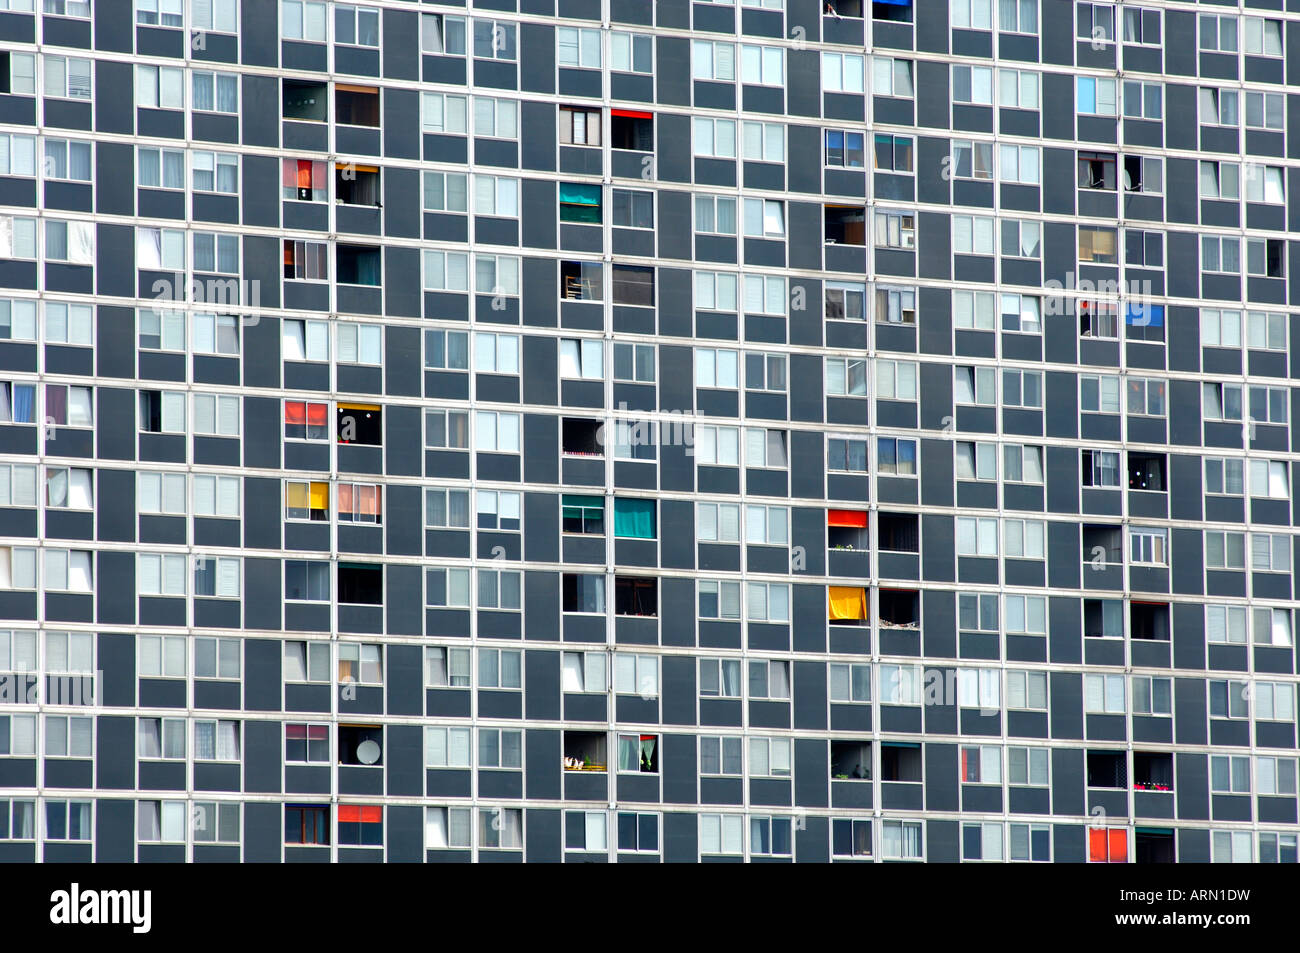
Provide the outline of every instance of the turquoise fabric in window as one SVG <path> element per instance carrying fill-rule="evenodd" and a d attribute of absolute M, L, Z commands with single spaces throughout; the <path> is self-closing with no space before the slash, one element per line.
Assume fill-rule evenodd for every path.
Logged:
<path fill-rule="evenodd" d="M 614 504 L 614 536 L 647 539 L 655 539 L 655 504 L 653 500 L 630 499 L 615 499 Z"/>

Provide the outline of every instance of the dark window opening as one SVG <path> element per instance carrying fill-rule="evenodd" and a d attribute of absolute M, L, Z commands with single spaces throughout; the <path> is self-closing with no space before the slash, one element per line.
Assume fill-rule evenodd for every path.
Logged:
<path fill-rule="evenodd" d="M 919 611 L 920 607 L 919 592 L 912 590 L 879 589 L 878 594 L 879 605 L 878 614 L 882 626 L 919 629 Z"/>
<path fill-rule="evenodd" d="M 322 83 L 284 79 L 282 83 L 282 117 L 287 120 L 327 122 L 326 100 L 327 96 L 327 85 Z"/>
<path fill-rule="evenodd" d="M 1164 753 L 1135 751 L 1133 757 L 1133 783 L 1135 790 L 1173 791 L 1173 772 L 1173 753 Z"/>
<path fill-rule="evenodd" d="M 630 616 L 653 617 L 658 615 L 658 587 L 656 578 L 618 576 L 615 580 L 615 611 L 617 615 Z"/>
<path fill-rule="evenodd" d="M 336 409 L 337 427 L 338 443 L 376 446 L 382 446 L 382 409 L 378 406 L 340 403 Z"/>
<path fill-rule="evenodd" d="M 566 454 L 590 456 L 603 456 L 603 423 L 597 420 L 577 418 L 564 418 L 562 422 L 562 452 Z"/>
<path fill-rule="evenodd" d="M 1163 492 L 1166 488 L 1166 457 L 1162 454 L 1143 453 L 1130 451 L 1128 455 L 1128 485 L 1130 489 Z"/>
<path fill-rule="evenodd" d="M 1162 641 L 1170 641 L 1170 612 L 1168 604 L 1159 603 L 1131 602 L 1130 607 L 1130 638 L 1135 639 Z"/>
<path fill-rule="evenodd" d="M 607 771 L 607 740 L 604 732 L 575 731 L 565 731 L 563 738 L 563 765 L 565 770 Z"/>
<path fill-rule="evenodd" d="M 378 725 L 357 725 L 340 725 L 338 730 L 339 740 L 339 763 L 346 765 L 382 766 L 383 734 L 383 727 Z"/>
<path fill-rule="evenodd" d="M 913 12 L 911 0 L 875 0 L 872 4 L 872 19 L 904 23 L 913 23 Z"/>
<path fill-rule="evenodd" d="M 1170 864 L 1175 863 L 1175 845 L 1173 831 L 1165 832 L 1144 831 L 1138 828 L 1135 832 L 1135 863 L 1151 863 Z"/>
<path fill-rule="evenodd" d="M 560 274 L 562 294 L 565 299 L 603 301 L 603 269 L 601 263 L 593 262 L 560 261 Z"/>
<path fill-rule="evenodd" d="M 870 780 L 872 776 L 872 761 L 871 746 L 869 742 L 847 741 L 839 741 L 831 740 L 831 771 L 833 779 L 842 780 Z"/>
<path fill-rule="evenodd" d="M 881 743 L 881 780 L 888 782 L 922 782 L 922 755 L 920 745 L 906 745 Z"/>
<path fill-rule="evenodd" d="M 856 246 L 865 246 L 865 228 L 866 216 L 864 207 L 846 206 L 828 206 L 824 210 L 824 239 L 827 244 L 838 244 Z"/>
<path fill-rule="evenodd" d="M 1084 524 L 1082 535 L 1084 561 L 1091 563 L 1099 557 L 1103 564 L 1119 564 L 1122 560 L 1122 531 L 1120 527 L 1090 524 Z"/>
<path fill-rule="evenodd" d="M 380 283 L 381 267 L 381 253 L 378 248 L 338 244 L 337 249 L 337 281 L 341 284 L 351 284 L 378 287 Z"/>
<path fill-rule="evenodd" d="M 1127 789 L 1126 753 L 1122 752 L 1098 751 L 1088 751 L 1086 756 L 1087 776 L 1087 786 L 1093 788 L 1110 788 Z"/>
<path fill-rule="evenodd" d="M 919 553 L 919 517 L 914 514 L 897 514 L 881 512 L 878 518 L 878 526 L 879 548 L 883 551 Z"/>
<path fill-rule="evenodd" d="M 850 511 L 833 511 L 828 518 L 828 547 L 832 550 L 865 551 L 869 548 L 869 539 L 865 513 L 854 513 Z M 861 517 L 861 521 L 850 524 L 849 518 L 839 517 L 837 522 L 830 522 L 836 519 L 835 513 L 845 513 L 847 517 Z"/>
<path fill-rule="evenodd" d="M 613 265 L 612 273 L 613 303 L 623 305 L 653 307 L 655 303 L 655 269 L 651 267 L 642 267 L 622 265 Z"/>
<path fill-rule="evenodd" d="M 374 605 L 383 605 L 383 571 L 381 566 L 340 563 L 337 574 L 339 599 L 339 603 Z"/>
<path fill-rule="evenodd" d="M 605 613 L 604 585 L 605 576 L 592 573 L 564 573 L 562 577 L 562 611 L 567 612 L 594 613 Z"/>
<path fill-rule="evenodd" d="M 343 204 L 367 206 L 376 208 L 381 207 L 380 196 L 380 173 L 377 168 L 357 166 L 352 164 L 337 164 L 336 169 L 336 199 Z"/>
<path fill-rule="evenodd" d="M 616 109 L 611 111 L 611 147 L 615 149 L 645 152 L 654 152 L 654 124 L 652 115 Z"/>
<path fill-rule="evenodd" d="M 562 499 L 562 532 L 598 535 L 604 535 L 604 499 L 600 497 L 577 496 L 565 495 Z"/>
<path fill-rule="evenodd" d="M 863 0 L 826 0 L 824 11 L 826 16 L 853 18 L 863 18 Z"/>
<path fill-rule="evenodd" d="M 341 84 L 336 87 L 336 101 L 335 120 L 337 124 L 344 125 L 376 128 L 380 127 L 380 94 L 375 88 L 347 86 Z"/>

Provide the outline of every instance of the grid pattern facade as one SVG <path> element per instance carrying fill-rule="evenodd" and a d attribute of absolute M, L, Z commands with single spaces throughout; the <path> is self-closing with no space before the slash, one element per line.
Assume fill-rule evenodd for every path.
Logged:
<path fill-rule="evenodd" d="M 477 0 L 461 5 L 390 0 L 0 0 L 0 860 L 485 861 L 1296 861 L 1295 604 L 1300 318 L 1288 305 L 1300 262 L 1290 205 L 1300 175 L 1300 7 L 1295 0 L 1121 5 L 1043 0 Z"/>

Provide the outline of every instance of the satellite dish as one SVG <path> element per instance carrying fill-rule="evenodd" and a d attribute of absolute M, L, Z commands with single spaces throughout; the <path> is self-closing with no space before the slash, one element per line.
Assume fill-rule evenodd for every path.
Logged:
<path fill-rule="evenodd" d="M 356 757 L 362 764 L 369 765 L 373 765 L 379 760 L 381 752 L 380 746 L 375 740 L 367 740 L 359 744 L 356 750 Z"/>

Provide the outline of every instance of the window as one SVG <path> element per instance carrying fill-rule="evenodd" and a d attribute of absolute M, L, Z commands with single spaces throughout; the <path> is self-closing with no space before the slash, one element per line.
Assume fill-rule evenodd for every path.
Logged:
<path fill-rule="evenodd" d="M 238 88 L 238 77 L 233 74 L 195 70 L 192 74 L 192 97 L 191 108 L 196 111 L 206 111 L 230 114 L 237 114 L 239 105 Z"/>
<path fill-rule="evenodd" d="M 618 812 L 617 817 L 617 850 L 629 852 L 657 852 L 659 848 L 659 818 L 657 814 L 644 813 Z"/>
<path fill-rule="evenodd" d="M 1286 350 L 1288 338 L 1287 320 L 1285 315 L 1279 313 L 1247 312 L 1247 347 L 1254 349 Z"/>
<path fill-rule="evenodd" d="M 740 590 L 738 582 L 732 582 L 709 580 L 701 580 L 697 582 L 698 600 L 698 616 L 702 619 L 711 619 L 727 621 L 740 619 Z M 738 509 L 733 505 L 731 515 L 732 521 L 738 521 Z M 725 533 L 720 538 L 736 541 L 734 532 L 729 538 Z M 701 530 L 700 540 L 706 539 Z M 700 675 L 703 680 L 703 667 Z M 737 680 L 739 675 L 737 668 Z"/>
<path fill-rule="evenodd" d="M 654 383 L 656 376 L 655 368 L 656 358 L 654 345 L 637 345 L 615 342 L 613 349 L 614 362 L 613 375 L 614 381 L 625 381 L 643 383 Z M 562 346 L 562 364 L 563 362 L 563 344 Z"/>
<path fill-rule="evenodd" d="M 425 601 L 426 606 L 438 608 L 470 608 L 470 578 L 468 569 L 445 568 L 428 568 L 425 573 L 426 588 Z"/>
<path fill-rule="evenodd" d="M 727 542 L 734 543 L 739 541 L 740 508 L 738 504 L 697 502 L 696 506 L 697 510 L 697 540 L 704 542 Z"/>
<path fill-rule="evenodd" d="M 193 346 L 195 354 L 236 355 L 240 353 L 239 341 L 240 331 L 239 318 L 232 315 L 196 314 L 193 318 Z"/>
<path fill-rule="evenodd" d="M 481 570 L 477 572 L 478 584 L 478 607 L 482 609 L 521 610 L 521 573 L 512 571 Z"/>
<path fill-rule="evenodd" d="M 479 490 L 477 494 L 477 525 L 480 529 L 503 530 L 520 530 L 520 494 L 516 492 Z"/>
<path fill-rule="evenodd" d="M 745 236 L 771 239 L 785 237 L 785 206 L 783 201 L 745 198 L 743 202 L 743 223 Z"/>
<path fill-rule="evenodd" d="M 1208 684 L 1210 712 L 1211 718 L 1247 719 L 1249 715 L 1250 686 L 1248 682 L 1211 679 Z"/>
<path fill-rule="evenodd" d="M 324 42 L 326 38 L 326 18 L 327 4 L 310 0 L 281 0 L 281 34 L 282 38 L 319 42 Z"/>
<path fill-rule="evenodd" d="M 1116 116 L 1116 88 L 1114 79 L 1104 79 L 1089 77 L 1076 77 L 1076 107 L 1078 115 Z"/>
<path fill-rule="evenodd" d="M 238 157 L 232 154 L 196 151 L 192 153 L 192 187 L 197 191 L 238 194 Z"/>
<path fill-rule="evenodd" d="M 653 36 L 648 34 L 640 34 L 615 31 L 610 34 L 610 67 L 612 71 L 653 74 Z"/>
<path fill-rule="evenodd" d="M 829 396 L 866 396 L 867 390 L 866 359 L 853 359 L 825 358 L 826 391 Z"/>
<path fill-rule="evenodd" d="M 952 140 L 953 157 L 952 175 L 955 177 L 990 181 L 993 177 L 993 143 L 967 140 Z"/>
<path fill-rule="evenodd" d="M 518 650 L 506 650 L 486 648 L 479 648 L 478 653 L 478 687 L 492 689 L 522 689 L 522 653 Z"/>
<path fill-rule="evenodd" d="M 478 451 L 485 452 L 516 453 L 520 452 L 520 415 L 490 411 L 476 411 L 475 446 Z"/>
<path fill-rule="evenodd" d="M 421 51 L 428 54 L 466 55 L 466 30 L 464 17 L 424 13 L 421 17 Z"/>
<path fill-rule="evenodd" d="M 917 400 L 917 365 L 912 362 L 885 360 L 876 360 L 876 397 L 894 400 Z"/>
<path fill-rule="evenodd" d="M 206 434 L 226 436 L 239 436 L 239 397 L 222 395 L 196 394 L 193 397 L 193 425 L 195 434 Z"/>
<path fill-rule="evenodd" d="M 737 814 L 701 814 L 699 818 L 699 834 L 700 852 L 704 855 L 740 855 L 743 851 L 743 838 L 744 816 Z"/>
<path fill-rule="evenodd" d="M 909 60 L 882 56 L 872 56 L 872 91 L 874 95 L 910 98 L 914 96 L 913 71 L 913 62 Z M 823 54 L 823 86 L 827 89 L 831 88 L 825 69 L 826 58 L 838 54 Z"/>
<path fill-rule="evenodd" d="M 1253 202 L 1284 205 L 1285 201 L 1284 173 L 1282 168 L 1273 166 L 1265 166 L 1254 163 L 1247 163 L 1245 167 L 1246 201 Z"/>
<path fill-rule="evenodd" d="M 864 133 L 851 131 L 827 129 L 824 134 L 825 150 L 825 163 L 826 167 L 845 168 L 865 168 Z M 877 168 L 883 171 L 910 171 L 911 163 L 911 138 L 877 134 Z M 894 168 L 894 142 L 895 138 L 903 140 L 906 159 L 906 168 Z M 881 163 L 882 138 L 887 161 Z"/>
<path fill-rule="evenodd" d="M 1242 417 L 1242 385 L 1206 383 L 1202 386 L 1202 413 L 1205 420 L 1226 421 L 1240 421 Z"/>
<path fill-rule="evenodd" d="M 962 215 L 953 215 L 952 219 L 953 235 L 953 251 L 961 254 L 994 255 L 994 250 L 995 219 L 989 217 Z"/>
<path fill-rule="evenodd" d="M 494 216 L 513 217 L 518 216 L 518 180 L 514 178 L 476 174 L 474 182 L 475 188 L 475 214 Z M 477 289 L 486 293 L 492 289 L 494 283 L 490 282 Z M 597 195 L 595 203 L 598 211 L 599 202 Z"/>
<path fill-rule="evenodd" d="M 1163 379 L 1129 377 L 1126 381 L 1126 413 L 1162 417 L 1166 415 L 1165 388 L 1166 383 Z"/>
<path fill-rule="evenodd" d="M 60 221 L 47 219 L 45 225 L 45 258 L 49 261 L 60 261 L 78 265 L 95 265 L 95 230 L 92 222 Z"/>
<path fill-rule="evenodd" d="M 784 86 L 784 49 L 775 47 L 742 44 L 740 48 L 741 60 L 741 82 L 745 84 Z"/>
<path fill-rule="evenodd" d="M 466 768 L 470 766 L 470 728 L 440 727 L 430 726 L 425 729 L 426 766 L 433 768 Z M 468 669 L 463 677 L 468 687 Z M 506 732 L 517 736 L 518 732 Z M 498 736 L 496 743 L 501 742 Z"/>
<path fill-rule="evenodd" d="M 999 105 L 1003 107 L 1035 110 L 1039 108 L 1039 73 L 1031 70 L 1002 69 L 998 70 L 999 89 Z M 1032 152 L 1035 161 L 1038 155 L 1038 147 L 1013 147 L 1002 147 L 1013 150 L 1020 149 L 1021 153 Z M 1004 179 L 1006 174 L 1004 165 Z"/>
<path fill-rule="evenodd" d="M 883 820 L 881 824 L 882 828 L 882 858 L 892 860 L 922 860 L 922 826 L 920 821 L 907 821 Z"/>
<path fill-rule="evenodd" d="M 641 228 L 654 228 L 654 192 L 614 188 L 612 192 L 612 224 L 616 227 Z"/>
<path fill-rule="evenodd" d="M 328 601 L 330 597 L 329 563 L 320 561 L 286 560 L 284 569 L 285 577 L 285 599 L 293 601 Z"/>
<path fill-rule="evenodd" d="M 658 773 L 659 769 L 658 755 L 660 738 L 656 735 L 618 734 L 618 771 L 622 773 Z"/>
<path fill-rule="evenodd" d="M 1024 671 L 1015 670 L 1007 672 L 1007 706 L 1009 710 L 1048 711 L 1047 676 L 1046 672 Z M 1008 761 L 1011 772 L 1011 783 L 1031 783 L 1024 781 L 1017 781 L 1015 769 L 1017 762 L 1016 749 L 1008 749 Z M 1046 759 L 1044 750 L 1043 783 L 1046 783 Z"/>
<path fill-rule="evenodd" d="M 0 135 L 0 175 L 30 177 L 36 177 L 36 136 L 4 133 Z M 5 77 L 0 76 L 0 82 Z M 84 158 L 89 159 L 88 153 Z"/>
<path fill-rule="evenodd" d="M 1262 498 L 1289 499 L 1289 481 L 1286 461 L 1252 460 L 1250 464 L 1250 493 L 1253 498 Z"/>
<path fill-rule="evenodd" d="M 44 141 L 44 174 L 47 181 L 52 179 L 85 182 L 91 182 L 91 165 L 92 143 L 72 140 L 47 138 Z M 0 170 L 3 174 L 34 174 L 34 169 L 27 171 L 31 166 L 31 156 L 24 157 L 20 154 L 31 146 L 31 137 L 0 136 L 0 149 L 5 149 L 5 155 L 0 160 Z M 26 139 L 26 144 L 19 142 L 18 168 L 23 171 L 11 173 L 3 166 L 14 167 L 12 142 Z"/>
<path fill-rule="evenodd" d="M 33 465 L 11 464 L 0 464 L 0 507 L 35 507 L 37 503 L 37 468 Z M 60 505 L 69 506 L 68 485 L 65 478 L 61 497 L 55 492 L 54 481 L 47 470 L 47 505 L 52 505 L 49 499 L 63 499 Z M 77 508 L 90 508 L 89 470 L 75 470 L 71 472 L 86 474 L 87 484 L 77 490 Z M 61 471 L 66 475 L 70 471 Z"/>
<path fill-rule="evenodd" d="M 292 845 L 326 845 L 330 844 L 329 833 L 329 808 L 325 806 L 293 805 L 285 805 L 285 843 Z"/>
<path fill-rule="evenodd" d="M 993 4 L 992 0 L 955 0 L 950 7 L 950 19 L 952 27 L 960 29 L 992 30 L 992 12 Z M 1015 4 L 1012 3 L 1012 15 L 1015 15 Z"/>
<path fill-rule="evenodd" d="M 865 70 L 865 57 L 858 54 L 823 52 L 821 66 L 822 88 L 824 92 L 851 93 L 864 94 Z M 900 61 L 906 74 L 908 92 L 897 95 L 910 95 L 910 61 Z"/>
<path fill-rule="evenodd" d="M 1285 124 L 1284 115 L 1284 99 L 1282 93 L 1252 92 L 1248 90 L 1245 94 L 1245 121 L 1247 129 L 1259 129 L 1277 131 L 1283 130 Z"/>
<path fill-rule="evenodd" d="M 183 0 L 136 0 L 136 23 L 143 25 L 177 27 L 183 26 Z M 88 10 L 90 5 L 87 1 L 84 5 Z M 47 0 L 46 9 L 52 4 Z"/>
<path fill-rule="evenodd" d="M 92 427 L 92 388 L 86 387 L 45 384 L 45 410 L 44 421 L 46 425 L 77 427 Z"/>
<path fill-rule="evenodd" d="M 998 556 L 997 532 L 997 518 L 957 517 L 957 555 L 978 556 Z"/>
<path fill-rule="evenodd" d="M 91 59 L 60 56 L 45 54 L 43 58 L 44 66 L 43 96 L 88 101 L 92 99 L 91 71 Z M 183 74 L 180 69 L 137 67 L 137 105 L 161 105 L 156 101 L 152 103 L 141 101 L 141 97 L 148 98 L 147 90 L 152 88 L 155 101 L 159 98 L 159 73 L 164 74 L 163 84 L 165 88 L 163 108 L 182 108 L 181 78 Z M 151 74 L 153 85 L 149 86 Z M 144 82 L 144 89 L 139 85 Z"/>
<path fill-rule="evenodd" d="M 1248 275 L 1272 278 L 1285 278 L 1285 265 L 1286 243 L 1284 239 L 1258 239 L 1246 238 L 1246 259 Z"/>
<path fill-rule="evenodd" d="M 1260 720 L 1293 722 L 1295 714 L 1295 686 L 1289 683 L 1279 682 L 1255 682 L 1254 687 L 1255 717 Z"/>
<path fill-rule="evenodd" d="M 783 354 L 759 353 L 750 353 L 745 354 L 745 385 L 747 390 L 785 393 L 787 389 L 787 356 Z"/>
<path fill-rule="evenodd" d="M 952 70 L 952 101 L 956 104 L 993 105 L 993 68 L 959 65 L 953 65 Z"/>
<path fill-rule="evenodd" d="M 879 172 L 912 173 L 914 169 L 914 137 L 877 133 L 874 138 L 875 167 Z M 852 149 L 852 133 L 844 133 L 845 165 L 851 167 Z M 827 132 L 828 165 L 836 165 L 830 159 L 831 155 L 830 146 L 833 133 Z"/>
<path fill-rule="evenodd" d="M 693 78 L 697 80 L 735 82 L 735 44 L 729 43 L 695 40 L 692 45 L 693 59 Z"/>
<path fill-rule="evenodd" d="M 9 756 L 36 756 L 36 720 L 34 715 L 0 715 L 0 755 Z M 36 665 L 33 660 L 31 671 Z"/>
<path fill-rule="evenodd" d="M 463 96 L 428 92 L 423 92 L 421 100 L 422 128 L 424 133 L 435 134 L 465 135 L 467 131 L 467 97 Z"/>
<path fill-rule="evenodd" d="M 195 595 L 225 598 L 240 598 L 240 574 L 241 562 L 239 557 L 222 557 L 200 556 L 195 559 Z"/>
<path fill-rule="evenodd" d="M 562 660 L 562 690 L 566 692 L 585 693 L 603 693 L 607 691 L 606 667 L 606 655 L 602 652 L 564 652 Z"/>
<path fill-rule="evenodd" d="M 1204 539 L 1206 568 L 1213 569 L 1239 570 L 1244 568 L 1245 548 L 1245 533 L 1213 531 L 1207 530 Z"/>
<path fill-rule="evenodd" d="M 775 738 L 751 737 L 749 741 L 749 777 L 791 777 L 791 741 L 787 738 Z"/>
<path fill-rule="evenodd" d="M 1287 646 L 1292 645 L 1291 614 L 1289 609 L 1261 607 L 1254 607 L 1252 611 L 1252 619 L 1253 639 L 1256 644 Z"/>
<path fill-rule="evenodd" d="M 790 590 L 788 585 L 771 583 L 747 583 L 746 593 L 747 617 L 749 621 L 780 623 L 788 623 L 790 619 L 789 606 Z"/>
<path fill-rule="evenodd" d="M 915 290 L 884 287 L 877 287 L 875 294 L 875 317 L 877 321 L 887 323 L 916 324 Z M 833 290 L 843 294 L 847 294 L 845 288 L 827 288 L 828 300 Z"/>
<path fill-rule="evenodd" d="M 788 467 L 787 443 L 788 435 L 786 431 L 760 428 L 745 428 L 745 463 L 747 467 L 782 469 Z"/>
<path fill-rule="evenodd" d="M 1123 115 L 1127 118 L 1159 121 L 1163 115 L 1163 85 L 1159 83 L 1134 80 L 1125 80 L 1122 85 L 1123 101 Z M 1152 191 L 1160 191 L 1158 174 L 1155 180 L 1156 186 Z M 1146 160 L 1157 164 L 1159 159 Z"/>
<path fill-rule="evenodd" d="M 1245 756 L 1210 755 L 1211 792 L 1216 793 L 1251 793 L 1250 772 L 1250 758 Z"/>
<path fill-rule="evenodd" d="M 36 232 L 36 219 L 13 216 L 0 216 L 0 258 L 23 259 L 35 259 L 37 255 Z"/>
<path fill-rule="evenodd" d="M 186 592 L 186 567 L 187 557 L 182 554 L 168 555 L 142 554 L 137 557 L 138 590 L 141 595 L 174 596 L 184 596 Z"/>
<path fill-rule="evenodd" d="M 287 640 L 284 644 L 283 669 L 285 682 L 330 682 L 330 646 L 327 642 Z"/>
<path fill-rule="evenodd" d="M 701 776 L 734 776 L 738 777 L 742 775 L 742 761 L 743 739 L 735 736 L 700 736 L 699 741 L 700 772 Z"/>

